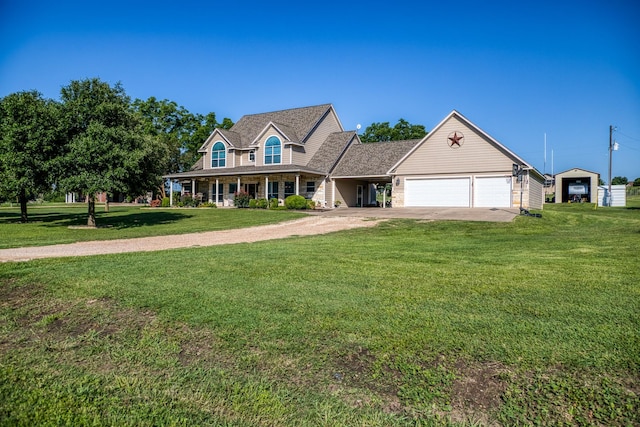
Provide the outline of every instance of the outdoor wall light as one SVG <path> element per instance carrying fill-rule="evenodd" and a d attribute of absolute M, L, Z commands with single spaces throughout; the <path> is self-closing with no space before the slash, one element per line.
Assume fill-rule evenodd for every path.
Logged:
<path fill-rule="evenodd" d="M 396 186 L 399 186 L 400 184 L 400 179 L 398 178 L 396 178 L 396 183 L 395 181 Z"/>

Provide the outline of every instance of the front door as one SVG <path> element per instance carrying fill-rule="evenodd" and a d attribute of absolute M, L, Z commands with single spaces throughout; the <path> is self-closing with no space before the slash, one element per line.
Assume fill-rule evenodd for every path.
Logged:
<path fill-rule="evenodd" d="M 245 184 L 245 192 L 247 192 L 252 199 L 256 199 L 257 188 L 257 184 L 253 183 L 254 184 Z"/>
<path fill-rule="evenodd" d="M 357 207 L 363 207 L 363 186 L 361 185 L 357 185 L 356 208 Z"/>

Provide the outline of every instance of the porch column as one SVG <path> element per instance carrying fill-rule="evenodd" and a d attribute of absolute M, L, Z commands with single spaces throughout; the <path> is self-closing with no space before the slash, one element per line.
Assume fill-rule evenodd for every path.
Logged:
<path fill-rule="evenodd" d="M 210 181 L 209 182 L 209 189 L 208 194 L 209 192 L 208 198 L 208 202 L 213 202 L 213 187 L 214 183 Z"/>
<path fill-rule="evenodd" d="M 220 199 L 219 188 L 219 180 L 220 179 L 216 178 L 215 183 L 215 201 L 216 205 L 218 204 Z"/>
<path fill-rule="evenodd" d="M 295 193 L 296 195 L 300 195 L 299 190 L 299 185 L 300 175 L 296 175 L 295 180 Z"/>
<path fill-rule="evenodd" d="M 194 179 L 192 179 L 191 185 L 192 183 L 191 190 L 191 195 L 192 197 L 195 196 L 196 190 L 196 180 Z"/>
<path fill-rule="evenodd" d="M 173 186 L 173 180 L 171 179 L 170 178 L 169 183 L 170 206 L 173 206 L 173 190 L 172 192 Z"/>
<path fill-rule="evenodd" d="M 264 197 L 267 201 L 268 199 L 268 194 L 269 180 L 268 176 L 265 176 L 265 197 Z"/>
<path fill-rule="evenodd" d="M 241 190 L 241 180 L 239 176 L 237 179 L 237 192 L 240 192 Z"/>
<path fill-rule="evenodd" d="M 386 184 L 385 184 L 383 192 L 383 200 L 382 207 L 385 208 L 386 208 Z"/>
<path fill-rule="evenodd" d="M 331 206 L 329 207 L 335 207 L 336 194 L 336 190 L 335 179 L 331 181 L 332 189 L 332 195 Z"/>

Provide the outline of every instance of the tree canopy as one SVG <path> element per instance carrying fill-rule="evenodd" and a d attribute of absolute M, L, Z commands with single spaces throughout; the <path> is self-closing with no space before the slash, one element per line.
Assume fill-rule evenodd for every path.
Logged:
<path fill-rule="evenodd" d="M 129 194 L 141 194 L 151 188 L 155 188 L 160 180 L 166 163 L 167 153 L 166 146 L 157 139 L 148 137 L 143 130 L 142 123 L 130 108 L 130 100 L 122 86 L 118 83 L 112 87 L 107 83 L 95 78 L 73 82 L 61 89 L 62 109 L 62 119 L 65 125 L 67 143 L 63 161 L 66 172 L 60 183 L 61 187 L 67 191 L 85 194 L 88 198 L 88 226 L 95 226 L 95 195 L 100 192 L 112 194 L 117 191 Z"/>
<path fill-rule="evenodd" d="M 611 184 L 614 185 L 625 185 L 629 182 L 628 181 L 627 177 L 625 177 L 617 176 L 613 178 Z"/>
<path fill-rule="evenodd" d="M 365 143 L 372 142 L 392 141 L 418 139 L 423 138 L 427 133 L 424 125 L 413 125 L 401 118 L 400 118 L 396 124 L 391 128 L 389 122 L 373 123 L 365 129 L 363 133 L 360 136 L 361 141 Z"/>
<path fill-rule="evenodd" d="M 165 168 L 165 172 L 172 173 L 179 172 L 189 169 L 199 157 L 198 150 L 205 140 L 216 127 L 229 128 L 234 123 L 226 117 L 221 124 L 217 122 L 215 113 L 211 112 L 205 115 L 190 113 L 187 109 L 173 101 L 165 100 L 158 100 L 153 96 L 146 100 L 136 99 L 132 104 L 133 111 L 141 117 L 146 134 L 158 139 L 164 144 L 169 154 Z"/>
<path fill-rule="evenodd" d="M 62 145 L 59 117 L 59 105 L 53 101 L 44 99 L 38 91 L 25 91 L 8 95 L 0 100 L 0 193 L 8 197 L 18 198 L 21 206 L 21 222 L 28 222 L 27 200 L 38 193 L 50 190 L 54 184 L 57 174 L 54 165 L 50 160 L 59 156 Z"/>

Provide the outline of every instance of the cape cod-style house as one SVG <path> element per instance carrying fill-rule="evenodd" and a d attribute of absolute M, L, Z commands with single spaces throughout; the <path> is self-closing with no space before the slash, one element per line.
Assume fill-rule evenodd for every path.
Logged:
<path fill-rule="evenodd" d="M 319 105 L 243 116 L 231 129 L 215 129 L 199 149 L 202 156 L 190 171 L 168 175 L 167 179 L 180 182 L 184 190 L 220 206 L 232 206 L 235 192 L 245 191 L 253 198 L 278 199 L 281 205 L 286 197 L 296 194 L 315 201 L 318 206 L 330 208 L 339 203 L 343 207 L 376 206 L 376 190 L 382 186 L 391 187 L 392 207 L 521 207 L 529 209 L 542 209 L 544 177 L 533 167 L 454 110 L 423 138 L 416 140 L 370 143 L 361 143 L 356 131 L 345 131 L 332 104 Z M 514 175 L 514 164 L 518 167 L 519 174 Z"/>

